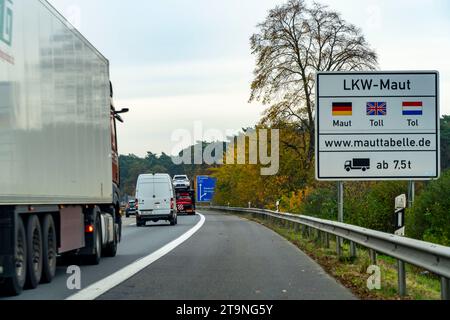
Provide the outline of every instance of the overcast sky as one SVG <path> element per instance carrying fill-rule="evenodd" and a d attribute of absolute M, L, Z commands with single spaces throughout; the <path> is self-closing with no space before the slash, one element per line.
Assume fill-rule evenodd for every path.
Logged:
<path fill-rule="evenodd" d="M 255 26 L 264 20 L 268 10 L 286 1 L 275 0 L 53 0 L 49 1 L 63 14 L 110 60 L 112 81 L 115 87 L 116 106 L 129 106 L 133 111 L 125 116 L 126 122 L 119 130 L 121 154 L 133 153 L 142 156 L 148 151 L 170 153 L 177 143 L 170 140 L 175 129 L 193 130 L 195 121 L 202 121 L 204 129 L 235 130 L 256 124 L 264 108 L 258 104 L 248 104 L 254 61 L 249 49 L 249 38 L 256 30 Z M 346 20 L 360 27 L 371 45 L 379 53 L 380 70 L 439 70 L 441 75 L 441 114 L 450 114 L 450 0 L 321 0 L 343 14 Z"/>

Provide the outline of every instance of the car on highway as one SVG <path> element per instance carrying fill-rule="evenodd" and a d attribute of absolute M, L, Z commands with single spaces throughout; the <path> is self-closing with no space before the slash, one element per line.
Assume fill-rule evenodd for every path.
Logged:
<path fill-rule="evenodd" d="M 132 215 L 135 215 L 136 213 L 136 204 L 135 199 L 131 199 L 133 200 L 129 200 L 126 206 L 126 211 L 125 209 L 126 215 L 127 219 L 128 218 Z"/>
<path fill-rule="evenodd" d="M 173 184 L 175 189 L 190 189 L 191 183 L 190 185 L 190 181 L 187 175 L 175 175 L 173 178 Z"/>
<path fill-rule="evenodd" d="M 194 190 L 176 190 L 176 198 L 177 208 L 178 214 L 182 214 L 195 215 L 195 208 L 196 210 L 195 201 L 195 194 Z"/>
<path fill-rule="evenodd" d="M 171 225 L 177 225 L 177 216 L 176 197 L 171 178 L 168 174 L 143 174 L 138 177 L 136 189 L 136 198 L 135 202 L 136 208 L 136 223 L 138 227 L 145 226 L 148 221 L 157 222 L 162 220 L 170 222 Z"/>

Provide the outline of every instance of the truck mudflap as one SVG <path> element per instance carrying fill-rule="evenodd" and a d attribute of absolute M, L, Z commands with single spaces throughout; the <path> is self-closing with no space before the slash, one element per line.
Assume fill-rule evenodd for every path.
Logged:
<path fill-rule="evenodd" d="M 0 207 L 0 278 L 5 278 L 14 275 L 15 270 L 14 267 L 14 255 L 15 245 L 14 247 L 15 239 L 15 221 L 16 215 L 13 208 L 5 207 Z"/>
<path fill-rule="evenodd" d="M 0 283 L 2 278 L 8 278 L 13 276 L 15 272 L 13 255 L 0 255 Z"/>

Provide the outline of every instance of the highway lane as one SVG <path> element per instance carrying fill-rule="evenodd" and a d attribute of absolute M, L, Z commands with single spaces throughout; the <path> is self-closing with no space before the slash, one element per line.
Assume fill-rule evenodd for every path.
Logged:
<path fill-rule="evenodd" d="M 150 254 L 179 237 L 195 226 L 200 220 L 200 216 L 178 216 L 178 225 L 174 227 L 165 222 L 155 223 L 149 223 L 147 227 L 141 228 L 136 227 L 134 218 L 123 218 L 123 238 L 118 250 L 118 255 L 114 258 L 103 258 L 99 266 L 81 266 L 81 277 L 82 289 L 108 276 L 145 256 Z M 54 280 L 51 284 L 41 284 L 36 290 L 25 290 L 21 296 L 10 298 L 0 298 L 6 300 L 62 300 L 67 298 L 77 292 L 72 290 L 67 289 L 67 280 L 70 275 L 66 274 L 67 268 L 67 266 L 58 266 L 57 270 L 57 274 Z"/>
<path fill-rule="evenodd" d="M 195 235 L 178 247 L 131 278 L 112 289 L 99 298 L 104 300 L 115 299 L 146 300 L 144 299 L 196 300 L 217 299 L 221 300 L 276 299 L 286 300 L 293 299 L 321 300 L 336 299 L 356 299 L 351 293 L 323 271 L 321 267 L 296 247 L 272 231 L 254 222 L 243 220 L 234 216 L 216 212 L 202 212 L 206 217 L 206 223 Z"/>

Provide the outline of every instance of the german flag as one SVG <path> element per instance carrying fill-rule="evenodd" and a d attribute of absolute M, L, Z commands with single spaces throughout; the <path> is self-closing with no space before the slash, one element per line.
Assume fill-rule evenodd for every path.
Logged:
<path fill-rule="evenodd" d="M 352 116 L 353 112 L 351 111 L 353 110 L 351 102 L 336 102 L 332 104 L 332 115 L 335 116 Z"/>

